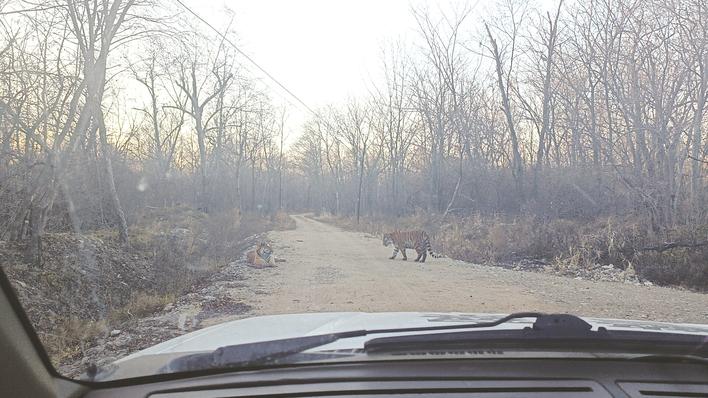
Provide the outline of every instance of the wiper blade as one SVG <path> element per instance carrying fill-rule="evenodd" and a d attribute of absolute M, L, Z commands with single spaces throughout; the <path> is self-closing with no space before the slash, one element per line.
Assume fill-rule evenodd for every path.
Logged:
<path fill-rule="evenodd" d="M 675 345 L 682 348 L 700 346 L 701 353 L 708 351 L 708 347 L 701 346 L 706 338 L 702 336 L 640 331 L 609 331 L 602 327 L 595 331 L 591 331 L 591 325 L 577 316 L 562 314 L 547 314 L 532 312 L 522 312 L 511 314 L 493 321 L 476 323 L 364 330 L 358 330 L 234 345 L 221 347 L 211 352 L 190 354 L 171 360 L 161 371 L 167 373 L 222 368 L 269 365 L 293 361 L 294 356 L 307 350 L 335 342 L 341 339 L 380 334 L 457 330 L 453 332 L 426 334 L 418 334 L 371 339 L 365 343 L 365 352 L 369 353 L 418 349 L 423 345 L 458 345 L 470 346 L 479 345 L 500 347 L 504 345 L 513 346 L 525 339 L 525 344 L 532 343 L 537 347 L 544 346 L 560 347 L 564 344 L 574 347 L 584 344 L 594 347 L 600 342 L 624 348 L 633 344 L 657 344 L 669 347 L 670 343 L 674 345 L 668 352 L 677 353 Z M 532 327 L 515 330 L 470 331 L 466 329 L 490 328 L 518 319 L 531 318 L 536 319 Z M 696 354 L 695 349 L 688 354 Z"/>
<path fill-rule="evenodd" d="M 494 321 L 465 324 L 427 326 L 419 327 L 360 330 L 275 340 L 270 341 L 240 344 L 221 347 L 212 352 L 189 354 L 172 360 L 161 369 L 161 373 L 170 373 L 230 367 L 253 366 L 268 364 L 276 364 L 291 356 L 313 348 L 331 343 L 341 339 L 377 334 L 416 332 L 493 327 L 519 318 L 540 318 L 543 314 L 532 312 L 522 312 L 508 315 Z"/>
<path fill-rule="evenodd" d="M 609 330 L 603 327 L 593 330 L 591 325 L 579 317 L 563 314 L 539 315 L 532 326 L 521 329 L 482 331 L 471 332 L 461 331 L 444 333 L 422 334 L 377 338 L 366 342 L 364 352 L 369 353 L 413 352 L 423 349 L 433 351 L 454 348 L 458 349 L 495 348 L 518 349 L 567 349 L 581 351 L 585 350 L 592 351 L 649 352 L 657 354 L 708 356 L 708 338 L 702 335 L 669 333 L 649 331 Z"/>
<path fill-rule="evenodd" d="M 641 361 L 654 362 L 677 363 L 690 363 L 704 365 L 708 367 L 708 358 L 694 355 L 668 354 L 649 354 L 647 355 L 643 355 L 627 358 L 628 361 Z"/>
<path fill-rule="evenodd" d="M 278 363 L 280 359 L 302 352 L 306 350 L 331 343 L 343 338 L 361 336 L 360 331 L 347 332 L 317 335 L 242 344 L 221 347 L 211 352 L 190 354 L 174 359 L 161 369 L 161 373 L 169 373 L 229 367 L 240 366 L 250 366 L 268 363 L 273 364 Z"/>

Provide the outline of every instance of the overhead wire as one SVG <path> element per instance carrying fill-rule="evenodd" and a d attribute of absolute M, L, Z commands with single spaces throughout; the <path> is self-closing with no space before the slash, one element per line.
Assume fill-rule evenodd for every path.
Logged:
<path fill-rule="evenodd" d="M 217 29 L 209 22 L 194 11 L 181 0 L 174 0 L 186 10 L 220 36 L 222 40 L 229 44 L 232 47 L 242 56 L 268 78 L 276 84 L 291 97 L 301 105 L 309 112 L 319 119 L 319 115 L 305 102 L 271 74 L 266 69 L 259 65 L 256 61 L 243 51 L 224 34 Z"/>

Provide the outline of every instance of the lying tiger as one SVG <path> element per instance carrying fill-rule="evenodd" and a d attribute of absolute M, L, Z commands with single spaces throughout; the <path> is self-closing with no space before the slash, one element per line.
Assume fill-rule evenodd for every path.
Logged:
<path fill-rule="evenodd" d="M 269 243 L 263 241 L 259 242 L 255 249 L 247 252 L 247 260 L 249 264 L 256 266 L 273 266 L 275 262 L 285 262 L 285 260 L 277 258 L 273 255 L 273 250 Z"/>
<path fill-rule="evenodd" d="M 440 258 L 444 256 L 434 253 L 431 248 L 429 236 L 425 231 L 419 230 L 415 231 L 396 231 L 383 234 L 383 246 L 389 246 L 392 242 L 394 245 L 393 255 L 389 259 L 395 259 L 399 251 L 402 253 L 403 261 L 407 260 L 406 249 L 415 249 L 418 255 L 414 262 L 425 262 L 428 253 L 435 258 Z"/>

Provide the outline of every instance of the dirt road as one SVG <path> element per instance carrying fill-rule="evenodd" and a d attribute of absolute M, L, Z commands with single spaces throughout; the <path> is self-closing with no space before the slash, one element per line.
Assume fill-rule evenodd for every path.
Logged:
<path fill-rule="evenodd" d="M 568 312 L 589 316 L 708 323 L 708 295 L 668 288 L 621 283 L 579 280 L 540 273 L 516 271 L 493 267 L 476 265 L 454 260 L 429 258 L 425 264 L 413 263 L 414 253 L 409 252 L 409 261 L 389 260 L 392 248 L 383 247 L 380 239 L 364 233 L 348 232 L 303 216 L 295 216 L 296 230 L 271 232 L 269 237 L 274 241 L 275 254 L 288 260 L 274 268 L 258 270 L 247 278 L 246 285 L 256 286 L 260 294 L 243 297 L 252 308 L 252 314 L 266 314 L 332 311 L 436 311 L 465 312 L 504 312 L 528 310 Z"/>
<path fill-rule="evenodd" d="M 225 321 L 267 314 L 348 311 L 380 312 L 387 311 L 458 312 L 480 312 L 503 313 L 521 311 L 566 312 L 588 316 L 698 323 L 708 323 L 708 295 L 667 288 L 620 283 L 579 280 L 541 273 L 517 271 L 429 257 L 425 264 L 388 259 L 393 248 L 383 247 L 379 238 L 362 233 L 350 232 L 301 216 L 294 216 L 298 226 L 295 230 L 270 232 L 269 237 L 273 242 L 276 256 L 287 260 L 274 267 L 256 269 L 248 266 L 241 260 L 233 261 L 188 294 L 181 296 L 163 310 L 125 326 L 122 331 L 115 331 L 82 354 L 83 358 L 59 366 L 64 374 L 79 375 L 92 361 L 101 365 L 127 354 L 179 335 Z"/>

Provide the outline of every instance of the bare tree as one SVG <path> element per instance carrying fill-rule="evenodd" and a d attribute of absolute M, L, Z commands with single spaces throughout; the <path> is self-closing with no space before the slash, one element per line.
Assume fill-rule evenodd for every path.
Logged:
<path fill-rule="evenodd" d="M 511 167 L 519 195 L 523 195 L 523 162 L 521 155 L 519 137 L 514 120 L 512 107 L 509 93 L 511 89 L 517 45 L 517 39 L 519 35 L 520 23 L 523 19 L 526 11 L 526 6 L 522 3 L 517 3 L 512 0 L 508 0 L 504 3 L 505 11 L 509 13 L 508 27 L 509 31 L 502 31 L 504 35 L 509 40 L 500 46 L 488 24 L 485 22 L 485 29 L 490 43 L 485 46 L 489 52 L 494 62 L 498 87 L 502 101 L 502 108 L 505 115 L 512 146 L 512 160 Z"/>
<path fill-rule="evenodd" d="M 128 240 L 128 232 L 127 221 L 116 188 L 107 130 L 102 106 L 105 89 L 108 59 L 112 45 L 120 38 L 119 34 L 124 33 L 122 29 L 131 8 L 135 4 L 134 0 L 115 0 L 98 4 L 80 3 L 76 1 L 67 1 L 68 16 L 71 22 L 71 31 L 78 42 L 78 46 L 83 59 L 83 78 L 86 83 L 86 90 L 85 111 L 89 116 L 91 121 L 89 134 L 98 130 L 101 149 L 109 192 L 117 219 L 120 240 L 126 244 Z"/>
<path fill-rule="evenodd" d="M 389 53 L 383 53 L 383 67 L 385 79 L 385 88 L 376 90 L 373 100 L 375 105 L 373 120 L 380 135 L 378 142 L 385 148 L 387 166 L 389 173 L 390 194 L 389 211 L 400 213 L 401 209 L 399 205 L 400 191 L 405 177 L 404 173 L 411 146 L 415 137 L 417 127 L 414 112 L 411 105 L 409 82 L 410 76 L 410 68 L 408 60 L 404 58 L 400 47 L 392 47 Z"/>

